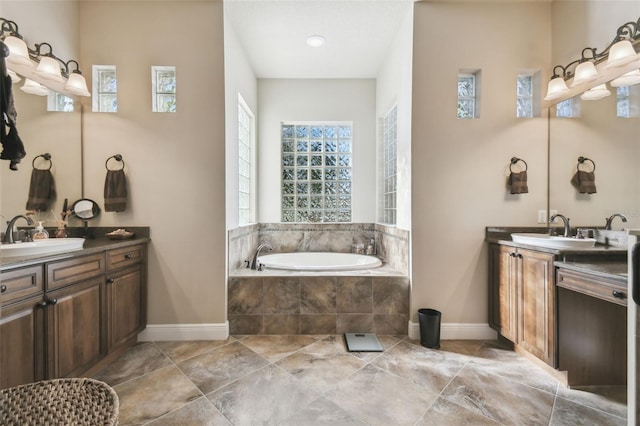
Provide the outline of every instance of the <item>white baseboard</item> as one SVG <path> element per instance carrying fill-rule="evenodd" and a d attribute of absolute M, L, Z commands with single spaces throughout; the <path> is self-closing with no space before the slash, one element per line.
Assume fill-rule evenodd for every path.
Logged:
<path fill-rule="evenodd" d="M 146 329 L 141 332 L 138 336 L 138 341 L 142 342 L 155 341 L 177 341 L 200 340 L 226 340 L 229 336 L 229 324 L 227 320 L 225 323 L 195 324 L 157 324 L 147 325 Z"/>
<path fill-rule="evenodd" d="M 441 325 L 440 336 L 441 340 L 497 340 L 497 335 L 496 331 L 489 327 L 488 323 L 442 323 Z M 420 332 L 419 323 L 409 321 L 408 326 L 408 334 L 411 339 L 416 340 L 420 340 Z"/>

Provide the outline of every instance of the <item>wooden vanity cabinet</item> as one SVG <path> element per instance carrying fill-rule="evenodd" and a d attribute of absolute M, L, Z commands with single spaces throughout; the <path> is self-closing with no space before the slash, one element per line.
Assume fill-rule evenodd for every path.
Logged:
<path fill-rule="evenodd" d="M 0 388 L 10 387 L 29 382 L 45 379 L 45 362 L 44 353 L 45 331 L 43 291 L 43 265 L 37 265 L 3 272 L 0 277 Z"/>
<path fill-rule="evenodd" d="M 45 379 L 80 376 L 91 369 L 100 368 L 99 362 L 122 351 L 126 345 L 135 341 L 137 335 L 146 325 L 146 244 L 140 244 L 58 261 L 46 262 L 33 266 L 2 271 L 0 278 L 0 389 Z"/>
<path fill-rule="evenodd" d="M 554 368 L 557 362 L 556 356 L 555 315 L 554 255 L 547 253 L 490 243 L 490 296 L 490 326 L 498 331 L 503 336 Z"/>
<path fill-rule="evenodd" d="M 109 352 L 113 349 L 133 338 L 146 327 L 146 265 L 143 261 L 146 256 L 144 244 L 120 249 L 112 250 L 107 252 L 107 272 L 106 276 L 107 302 L 107 308 L 108 318 L 106 332 Z"/>

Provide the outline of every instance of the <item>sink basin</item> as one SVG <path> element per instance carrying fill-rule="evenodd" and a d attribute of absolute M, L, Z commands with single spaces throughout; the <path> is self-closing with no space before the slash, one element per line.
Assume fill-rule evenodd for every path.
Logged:
<path fill-rule="evenodd" d="M 84 238 L 54 238 L 50 239 L 37 240 L 32 242 L 23 242 L 11 244 L 0 244 L 0 256 L 5 257 L 24 256 L 48 254 L 63 252 L 82 248 L 85 240 Z"/>
<path fill-rule="evenodd" d="M 517 243 L 537 246 L 551 248 L 568 249 L 593 248 L 597 239 L 591 238 L 580 239 L 558 236 L 551 236 L 546 234 L 530 233 L 511 233 L 512 241 Z"/>

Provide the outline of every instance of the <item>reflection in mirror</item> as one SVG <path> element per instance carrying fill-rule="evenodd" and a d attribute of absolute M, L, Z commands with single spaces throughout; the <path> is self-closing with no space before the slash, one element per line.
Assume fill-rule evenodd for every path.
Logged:
<path fill-rule="evenodd" d="M 582 100 L 577 96 L 571 99 L 578 104 L 578 115 L 571 118 L 556 118 L 557 106 L 550 107 L 549 138 L 549 209 L 571 218 L 573 226 L 605 226 L 607 218 L 616 213 L 624 214 L 628 219 L 627 224 L 617 220 L 613 225 L 613 229 L 632 228 L 640 227 L 640 127 L 640 85 L 628 86 L 629 117 L 618 117 L 617 88 L 606 85 L 612 94 L 602 99 L 593 101 Z M 553 64 L 565 64 L 579 56 L 581 50 L 588 46 L 601 49 L 607 46 L 616 34 L 616 29 L 626 22 L 637 20 L 640 12 L 636 2 L 615 2 L 615 7 L 604 1 L 587 1 L 583 2 L 555 2 L 553 8 Z M 571 179 L 576 172 L 577 163 L 580 156 L 592 159 L 597 166 L 594 173 L 597 192 L 592 194 L 580 193 L 571 183 Z M 597 26 L 586 25 L 594 20 L 598 22 Z"/>
<path fill-rule="evenodd" d="M 78 200 L 73 204 L 72 209 L 73 214 L 85 222 L 98 216 L 100 212 L 100 209 L 97 203 L 89 199 L 84 198 Z"/>
<path fill-rule="evenodd" d="M 72 112 L 47 112 L 47 97 L 28 94 L 20 89 L 24 83 L 24 80 L 11 86 L 17 112 L 17 128 L 28 155 L 20 163 L 17 171 L 9 171 L 9 161 L 0 161 L 0 212 L 6 219 L 25 212 L 28 195 L 32 159 L 43 153 L 50 153 L 53 161 L 51 171 L 55 183 L 57 198 L 51 207 L 51 211 L 38 212 L 34 220 L 43 221 L 45 226 L 55 226 L 60 216 L 64 199 L 77 199 L 82 197 L 81 148 L 81 103 L 76 101 Z M 56 54 L 62 57 L 77 57 L 79 45 L 79 26 L 77 1 L 32 1 L 0 0 L 0 5 L 3 17 L 14 20 L 20 24 L 20 31 L 30 43 L 46 40 L 56 47 Z M 50 20 L 50 16 L 57 16 L 55 21 Z M 37 15 L 32 12 L 38 10 Z"/>

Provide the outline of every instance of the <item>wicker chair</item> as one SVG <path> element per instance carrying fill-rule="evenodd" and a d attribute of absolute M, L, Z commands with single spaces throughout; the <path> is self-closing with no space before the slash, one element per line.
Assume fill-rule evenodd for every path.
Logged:
<path fill-rule="evenodd" d="M 0 424 L 7 425 L 118 425 L 119 402 L 118 397 L 114 390 L 104 382 L 88 378 L 71 378 L 47 380 L 0 390 Z"/>

